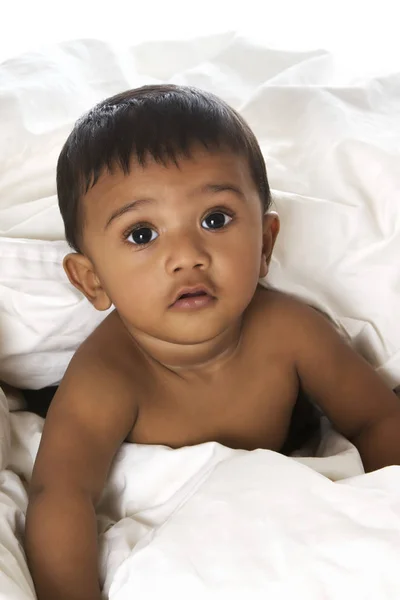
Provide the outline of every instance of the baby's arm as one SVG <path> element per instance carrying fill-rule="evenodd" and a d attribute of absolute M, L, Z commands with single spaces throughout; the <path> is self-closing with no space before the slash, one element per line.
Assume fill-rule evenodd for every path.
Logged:
<path fill-rule="evenodd" d="M 359 451 L 366 471 L 370 471 L 386 466 L 400 463 L 400 400 L 382 381 L 367 362 L 354 352 L 326 319 L 314 310 L 300 305 L 294 309 L 294 318 L 290 319 L 295 350 L 295 362 L 300 380 L 304 389 L 321 408 L 339 431 L 355 444 Z"/>
<path fill-rule="evenodd" d="M 87 364 L 78 351 L 73 360 L 49 410 L 32 478 L 26 526 L 25 545 L 29 564 L 39 600 L 100 600 L 100 589 L 98 571 L 97 533 L 95 507 L 103 488 L 113 457 L 132 427 L 136 417 L 135 408 L 131 398 L 131 391 L 109 366 L 100 362 Z"/>

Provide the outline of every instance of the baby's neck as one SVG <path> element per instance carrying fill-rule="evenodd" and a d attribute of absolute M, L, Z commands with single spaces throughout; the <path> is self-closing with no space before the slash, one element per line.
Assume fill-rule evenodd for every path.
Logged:
<path fill-rule="evenodd" d="M 142 333 L 135 332 L 133 338 L 136 344 L 149 360 L 154 361 L 171 371 L 183 377 L 187 375 L 195 375 L 199 376 L 210 375 L 217 371 L 237 354 L 241 339 L 242 321 L 240 320 L 217 337 L 202 343 L 190 345 L 176 344 L 153 338 Z"/>

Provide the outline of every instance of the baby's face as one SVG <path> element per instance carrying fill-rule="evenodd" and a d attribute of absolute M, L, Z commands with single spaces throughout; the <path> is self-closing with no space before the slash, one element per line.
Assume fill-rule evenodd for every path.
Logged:
<path fill-rule="evenodd" d="M 213 152 L 197 149 L 190 158 L 180 158 L 178 166 L 171 162 L 165 166 L 150 160 L 144 167 L 133 162 L 130 174 L 126 175 L 120 170 L 104 174 L 84 198 L 84 220 L 83 241 L 85 252 L 92 262 L 99 284 L 118 311 L 131 333 L 140 332 L 162 340 L 183 344 L 200 343 L 219 335 L 238 319 L 251 301 L 260 276 L 265 275 L 266 267 L 263 252 L 263 213 L 260 200 L 246 161 L 242 157 L 226 152 Z"/>

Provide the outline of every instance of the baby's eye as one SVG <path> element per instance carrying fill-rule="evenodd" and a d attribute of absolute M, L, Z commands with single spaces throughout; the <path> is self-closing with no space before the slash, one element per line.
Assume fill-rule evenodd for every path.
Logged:
<path fill-rule="evenodd" d="M 142 226 L 144 227 L 139 227 L 131 232 L 126 239 L 130 242 L 136 245 L 143 245 L 147 244 L 151 242 L 158 237 L 158 233 L 154 230 L 149 227 Z"/>
<path fill-rule="evenodd" d="M 202 227 L 206 229 L 219 229 L 225 227 L 228 223 L 232 221 L 232 217 L 225 213 L 220 211 L 215 212 L 211 213 L 204 218 L 202 222 Z"/>

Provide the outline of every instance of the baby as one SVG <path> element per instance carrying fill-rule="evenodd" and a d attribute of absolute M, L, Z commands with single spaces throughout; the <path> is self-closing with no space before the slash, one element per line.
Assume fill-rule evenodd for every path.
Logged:
<path fill-rule="evenodd" d="M 214 441 L 233 448 L 282 450 L 300 391 L 305 392 L 341 433 L 357 446 L 367 471 L 400 462 L 400 402 L 372 370 L 341 338 L 328 320 L 315 310 L 279 292 L 259 286 L 259 279 L 267 275 L 280 222 L 270 208 L 271 201 L 264 160 L 253 132 L 235 111 L 215 96 L 192 88 L 160 85 L 131 90 L 100 103 L 77 122 L 60 155 L 57 174 L 58 196 L 67 239 L 75 252 L 66 257 L 63 265 L 71 283 L 100 311 L 115 308 L 75 354 L 49 410 L 32 478 L 26 528 L 26 549 L 39 600 L 100 600 L 95 510 L 115 454 L 123 442 L 165 445 L 174 448 Z"/>

